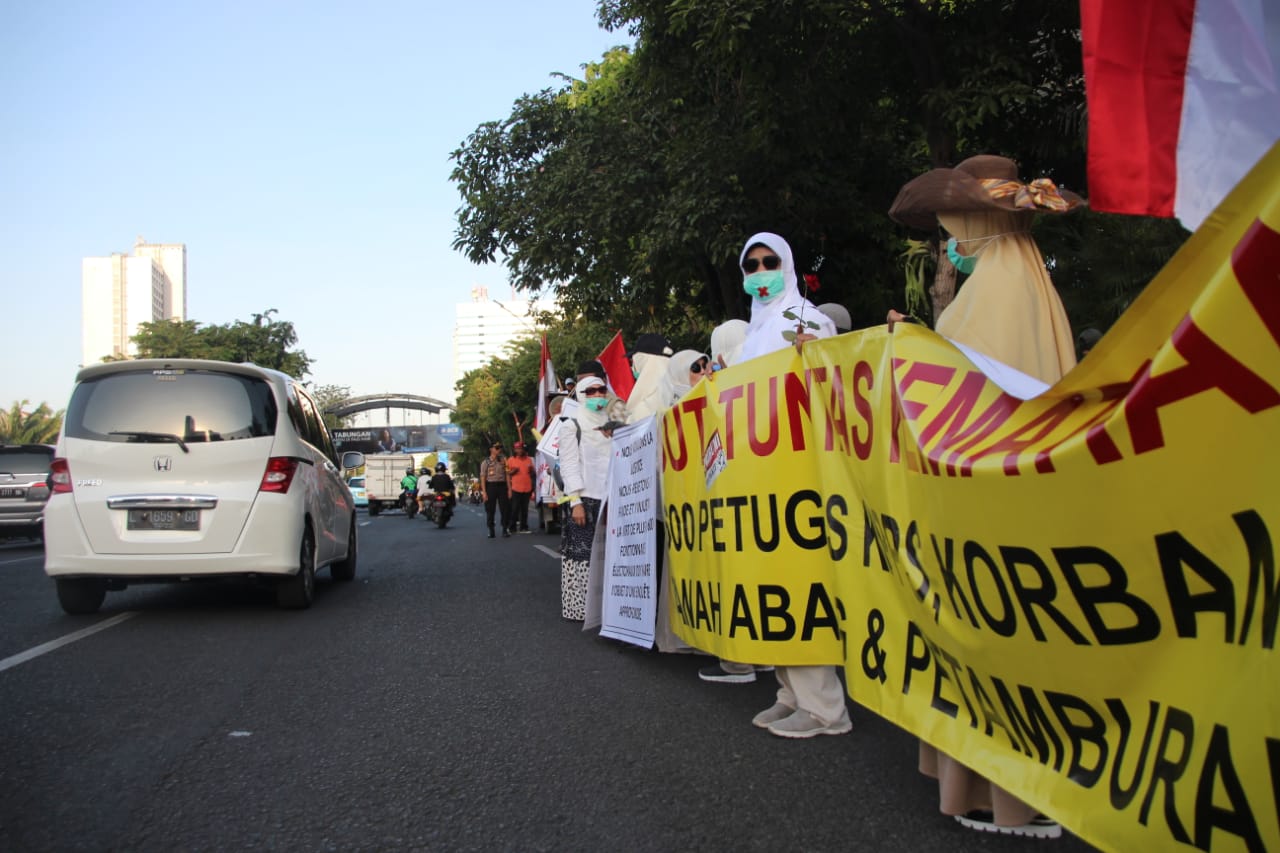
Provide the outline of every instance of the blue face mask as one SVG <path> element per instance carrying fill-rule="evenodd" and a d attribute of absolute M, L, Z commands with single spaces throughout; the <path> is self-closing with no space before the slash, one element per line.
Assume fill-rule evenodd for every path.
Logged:
<path fill-rule="evenodd" d="M 744 291 L 755 300 L 763 303 L 767 303 L 775 299 L 785 291 L 785 283 L 782 270 L 765 270 L 745 276 L 744 281 Z"/>
<path fill-rule="evenodd" d="M 585 400 L 585 405 L 588 410 L 596 413 L 604 411 L 608 404 L 608 398 L 604 396 L 588 396 Z"/>
<path fill-rule="evenodd" d="M 976 265 L 977 259 L 977 255 L 962 255 L 958 252 L 957 245 L 957 241 L 955 237 L 950 237 L 946 244 L 946 250 L 947 256 L 950 261 L 960 273 L 968 275 L 972 273 Z"/>

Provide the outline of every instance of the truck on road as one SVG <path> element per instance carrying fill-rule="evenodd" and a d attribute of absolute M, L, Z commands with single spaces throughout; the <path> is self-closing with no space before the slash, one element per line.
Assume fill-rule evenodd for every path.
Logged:
<path fill-rule="evenodd" d="M 409 468 L 413 468 L 416 474 L 415 460 L 411 454 L 374 454 L 365 456 L 365 486 L 368 499 L 368 512 L 371 517 L 377 515 L 384 509 L 396 509 L 401 491 L 400 482 Z"/>

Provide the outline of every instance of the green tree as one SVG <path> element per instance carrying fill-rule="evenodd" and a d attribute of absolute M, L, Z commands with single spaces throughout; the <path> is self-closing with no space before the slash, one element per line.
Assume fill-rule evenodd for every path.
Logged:
<path fill-rule="evenodd" d="M 308 389 L 319 409 L 327 428 L 331 430 L 347 426 L 350 420 L 350 416 L 340 417 L 325 411 L 342 403 L 352 396 L 349 386 L 330 384 L 313 386 Z"/>
<path fill-rule="evenodd" d="M 801 271 L 818 270 L 823 284 L 818 299 L 847 305 L 857 326 L 883 323 L 886 307 L 904 304 L 899 256 L 908 234 L 884 215 L 899 187 L 917 173 L 979 153 L 998 153 L 1017 159 L 1026 178 L 1048 175 L 1071 189 L 1084 190 L 1084 108 L 1077 6 L 1049 0 L 793 0 L 603 0 L 600 21 L 635 37 L 634 51 L 616 50 L 586 67 L 582 78 L 519 100 L 506 120 L 485 123 L 454 154 L 454 178 L 463 198 L 455 244 L 477 262 L 503 257 L 514 285 L 524 291 L 551 289 L 568 310 L 620 327 L 628 335 L 657 328 L 674 336 L 747 312 L 736 261 L 743 237 L 757 230 L 776 230 L 790 240 Z M 1185 236 L 1172 229 L 1111 223 L 1118 218 L 1071 217 L 1075 231 L 1050 228 L 1041 240 L 1061 288 L 1080 293 L 1079 304 L 1127 302 L 1155 273 L 1148 262 L 1171 253 Z M 1078 235 L 1087 235 L 1103 259 L 1130 252 L 1130 262 L 1107 268 L 1065 261 Z M 950 265 L 940 264 L 930 292 L 935 315 L 949 302 L 955 284 Z M 1135 231 L 1162 244 L 1155 252 L 1130 251 Z"/>
<path fill-rule="evenodd" d="M 296 330 L 291 322 L 272 319 L 277 309 L 269 309 L 261 314 L 253 314 L 251 322 L 238 321 L 222 326 L 202 326 L 196 321 L 164 321 L 141 323 L 137 334 L 132 339 L 141 358 L 202 358 L 236 362 L 248 362 L 283 372 L 296 378 L 302 378 L 310 372 L 311 360 L 302 349 L 292 350 L 297 341 Z"/>
<path fill-rule="evenodd" d="M 503 356 L 493 358 L 484 367 L 468 372 L 457 384 L 457 407 L 452 420 L 464 429 L 463 451 L 458 461 L 461 470 L 475 473 L 493 441 L 501 441 L 508 449 L 516 440 L 535 441 L 534 424 L 538 403 L 538 380 L 540 373 L 541 342 L 537 334 L 514 341 Z M 597 356 L 618 330 L 600 322 L 583 319 L 543 316 L 542 321 L 553 363 L 560 378 L 574 374 L 579 364 Z"/>
<path fill-rule="evenodd" d="M 13 403 L 8 411 L 0 411 L 0 444 L 51 444 L 55 442 L 60 432 L 64 415 L 64 410 L 53 411 L 44 401 L 32 410 L 29 401 L 24 399 Z"/>

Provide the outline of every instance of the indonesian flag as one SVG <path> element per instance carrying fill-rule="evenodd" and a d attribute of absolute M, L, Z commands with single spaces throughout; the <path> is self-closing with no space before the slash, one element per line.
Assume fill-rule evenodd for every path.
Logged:
<path fill-rule="evenodd" d="M 548 414 L 548 397 L 557 390 L 557 382 L 555 370 L 550 356 L 545 334 L 541 338 L 540 369 L 538 387 L 538 396 L 535 425 L 537 430 L 540 434 L 545 431 Z"/>
<path fill-rule="evenodd" d="M 620 332 L 618 332 L 600 353 L 597 358 L 604 368 L 610 385 L 615 395 L 624 401 L 628 399 L 634 387 L 635 382 Z"/>
<path fill-rule="evenodd" d="M 1280 137 L 1280 5 L 1273 0 L 1081 0 L 1084 73 L 1089 116 L 1088 169 L 1090 207 L 1106 212 L 1177 217 L 1188 230 L 1195 230 L 1241 178 Z"/>

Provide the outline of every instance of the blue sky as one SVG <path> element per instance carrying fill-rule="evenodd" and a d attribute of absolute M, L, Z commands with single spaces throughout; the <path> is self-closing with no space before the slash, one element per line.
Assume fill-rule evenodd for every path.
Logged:
<path fill-rule="evenodd" d="M 501 265 L 474 266 L 451 248 L 460 198 L 449 178 L 450 155 L 481 122 L 505 118 L 519 96 L 555 85 L 554 71 L 581 77 L 581 67 L 630 37 L 598 28 L 595 0 L 475 0 L 471 2 L 217 2 L 54 0 L 0 6 L 0 241 L 6 340 L 0 359 L 0 408 L 23 398 L 64 408 L 80 359 L 80 259 L 130 251 L 138 235 L 152 242 L 188 245 L 188 319 L 222 325 L 273 308 L 296 327 L 300 345 L 314 360 L 312 381 L 350 386 L 353 393 L 408 392 L 450 399 L 450 336 L 456 303 L 468 300 L 472 285 L 483 284 L 499 299 L 511 294 Z M 422 347 L 431 340 L 444 361 L 432 367 Z"/>

